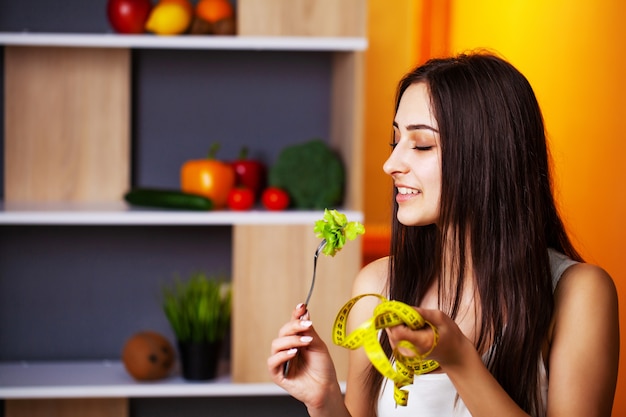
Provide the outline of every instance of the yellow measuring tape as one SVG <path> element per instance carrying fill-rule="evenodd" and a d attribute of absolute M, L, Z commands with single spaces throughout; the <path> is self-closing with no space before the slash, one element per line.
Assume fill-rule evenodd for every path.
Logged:
<path fill-rule="evenodd" d="M 385 377 L 394 382 L 394 399 L 397 405 L 406 406 L 408 399 L 408 392 L 402 388 L 412 383 L 415 375 L 431 372 L 440 366 L 436 361 L 425 359 L 437 345 L 439 336 L 436 327 L 427 321 L 413 308 L 399 301 L 390 301 L 378 294 L 364 294 L 353 298 L 346 303 L 338 313 L 333 326 L 333 342 L 342 347 L 353 350 L 357 349 L 362 346 L 372 365 Z M 429 326 L 435 335 L 431 349 L 425 353 L 418 352 L 414 345 L 407 341 L 400 341 L 394 349 L 395 369 L 380 344 L 378 330 L 402 324 L 414 330 Z M 363 298 L 369 296 L 378 297 L 382 302 L 374 309 L 373 316 L 347 335 L 347 321 L 349 313 L 356 303 Z M 399 348 L 409 349 L 414 355 L 407 356 L 400 353 Z"/>

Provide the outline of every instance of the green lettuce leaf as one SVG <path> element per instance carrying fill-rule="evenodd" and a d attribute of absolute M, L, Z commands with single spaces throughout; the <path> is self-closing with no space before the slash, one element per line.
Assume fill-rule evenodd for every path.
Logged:
<path fill-rule="evenodd" d="M 325 209 L 323 219 L 316 221 L 314 227 L 315 236 L 326 240 L 326 244 L 321 252 L 326 255 L 334 257 L 336 253 L 342 249 L 347 240 L 354 240 L 357 236 L 365 233 L 365 228 L 360 222 L 354 221 L 348 221 L 346 215 L 338 212 L 337 210 L 331 210 Z"/>

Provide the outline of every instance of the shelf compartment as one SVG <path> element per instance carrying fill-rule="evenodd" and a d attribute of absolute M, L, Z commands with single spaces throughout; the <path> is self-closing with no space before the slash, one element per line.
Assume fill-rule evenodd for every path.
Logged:
<path fill-rule="evenodd" d="M 117 201 L 130 186 L 131 169 L 140 165 L 130 160 L 132 147 L 131 134 L 130 58 L 128 49 L 79 48 L 32 46 L 6 46 L 5 50 L 6 84 L 5 131 L 5 201 Z M 341 155 L 347 170 L 345 206 L 357 210 L 362 208 L 362 67 L 362 52 L 332 52 L 330 56 L 330 102 L 328 120 L 321 120 L 328 124 L 329 145 Z M 142 138 L 135 134 L 135 145 Z M 94 89 L 94 85 L 104 86 Z"/>

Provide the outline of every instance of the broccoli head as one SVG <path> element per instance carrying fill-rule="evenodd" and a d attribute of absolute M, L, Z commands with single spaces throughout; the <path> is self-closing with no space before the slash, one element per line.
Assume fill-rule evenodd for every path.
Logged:
<path fill-rule="evenodd" d="M 279 154 L 275 164 L 271 167 L 268 178 L 270 185 L 284 189 L 290 196 L 293 207 L 301 209 L 322 209 L 339 205 L 343 199 L 345 176 L 345 171 L 341 159 L 325 142 L 319 139 L 314 139 L 307 142 L 286 147 Z"/>

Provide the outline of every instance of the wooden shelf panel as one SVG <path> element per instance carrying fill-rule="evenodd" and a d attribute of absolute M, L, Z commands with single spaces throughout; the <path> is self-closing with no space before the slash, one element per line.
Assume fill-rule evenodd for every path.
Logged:
<path fill-rule="evenodd" d="M 126 48 L 147 49 L 151 48 L 166 49 L 243 50 L 319 51 L 364 51 L 367 47 L 367 39 L 360 37 L 317 37 L 295 36 L 222 36 L 181 35 L 177 36 L 101 34 L 31 33 L 30 32 L 16 33 L 0 32 L 0 45 L 15 46 L 112 48 Z"/>
<path fill-rule="evenodd" d="M 116 201 L 130 185 L 130 88 L 130 51 L 126 49 L 21 47 L 6 47 L 4 51 L 5 78 L 4 197 L 5 201 Z"/>

